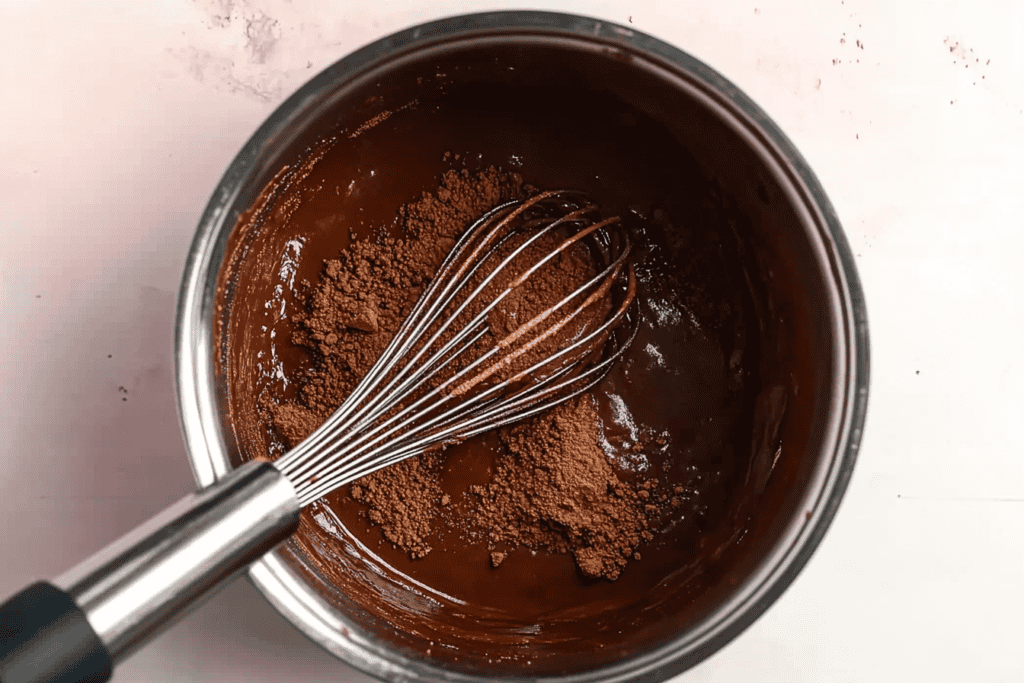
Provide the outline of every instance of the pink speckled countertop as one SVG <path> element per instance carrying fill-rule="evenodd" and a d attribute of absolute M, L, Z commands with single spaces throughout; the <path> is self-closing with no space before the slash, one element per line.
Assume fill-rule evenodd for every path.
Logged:
<path fill-rule="evenodd" d="M 866 290 L 872 337 L 872 389 L 867 430 L 853 482 L 829 535 L 791 589 L 745 634 L 679 681 L 900 681 L 1024 681 L 1024 449 L 1021 445 L 1024 319 L 1024 4 L 990 2 L 872 2 L 857 0 L 668 3 L 655 1 L 489 2 L 254 0 L 109 1 L 89 3 L 2 3 L 0 142 L 0 530 L 0 600 L 35 578 L 53 577 L 193 488 L 173 403 L 172 334 L 176 290 L 193 230 L 212 189 L 237 150 L 269 113 L 311 75 L 352 50 L 399 28 L 447 14 L 510 7 L 559 9 L 632 25 L 688 50 L 732 79 L 773 116 L 813 165 L 845 224 Z M 186 680 L 260 682 L 368 680 L 298 635 L 247 582 L 239 580 L 119 667 L 114 680 L 152 683 Z"/>

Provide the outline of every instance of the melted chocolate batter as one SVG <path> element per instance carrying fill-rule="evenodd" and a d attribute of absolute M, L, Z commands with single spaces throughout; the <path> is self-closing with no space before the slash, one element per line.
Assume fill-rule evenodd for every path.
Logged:
<path fill-rule="evenodd" d="M 780 434 L 793 394 L 792 368 L 779 343 L 784 337 L 759 256 L 732 202 L 671 133 L 644 112 L 596 89 L 474 83 L 446 88 L 333 132 L 330 145 L 315 147 L 278 174 L 235 228 L 221 275 L 217 340 L 239 459 L 280 455 L 285 444 L 257 410 L 260 400 L 288 401 L 295 397 L 294 376 L 315 361 L 306 349 L 290 344 L 302 283 L 317 283 L 325 260 L 379 230 L 395 232 L 397 208 L 438 187 L 440 175 L 452 168 L 476 171 L 492 165 L 521 174 L 523 181 L 539 188 L 569 187 L 587 192 L 607 214 L 627 217 L 641 247 L 636 260 L 642 321 L 631 351 L 594 394 L 609 456 L 620 477 L 637 485 L 655 477 L 666 491 L 684 493 L 651 524 L 652 536 L 616 580 L 586 578 L 570 555 L 515 549 L 503 553 L 497 569 L 486 541 L 441 531 L 429 540 L 433 551 L 416 561 L 386 540 L 344 488 L 308 508 L 287 552 L 329 600 L 375 635 L 414 654 L 484 672 L 548 673 L 591 668 L 650 647 L 694 622 L 693 598 L 716 583 L 733 546 L 740 546 L 781 449 Z M 490 481 L 497 436 L 486 435 L 446 451 L 442 489 L 456 501 L 440 528 L 458 527 L 458 517 L 474 514 L 468 488 Z M 639 441 L 654 445 L 635 458 L 629 446 Z"/>

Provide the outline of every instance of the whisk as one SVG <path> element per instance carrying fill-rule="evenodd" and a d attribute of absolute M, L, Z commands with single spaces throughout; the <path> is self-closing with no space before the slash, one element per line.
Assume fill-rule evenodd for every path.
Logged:
<path fill-rule="evenodd" d="M 0 607 L 0 683 L 36 681 L 102 681 L 110 677 L 113 663 L 151 636 L 173 616 L 289 536 L 298 526 L 299 510 L 334 490 L 391 464 L 537 414 L 585 392 L 604 379 L 635 336 L 635 276 L 629 261 L 631 244 L 617 217 L 602 219 L 597 207 L 578 191 L 545 191 L 495 207 L 470 226 L 452 248 L 384 351 L 338 409 L 303 442 L 275 462 L 251 462 L 236 469 L 209 488 L 189 496 L 53 582 L 33 584 Z M 593 275 L 578 283 L 559 300 L 509 331 L 492 329 L 493 314 L 518 291 L 573 250 L 586 250 L 595 264 Z"/>

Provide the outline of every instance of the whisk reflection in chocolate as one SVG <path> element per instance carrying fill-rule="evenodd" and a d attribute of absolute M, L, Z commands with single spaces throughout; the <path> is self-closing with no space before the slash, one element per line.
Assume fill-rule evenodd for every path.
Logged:
<path fill-rule="evenodd" d="M 622 355 L 635 334 L 635 275 L 628 259 L 632 246 L 617 217 L 600 219 L 598 208 L 579 192 L 560 190 L 544 192 L 494 208 L 471 226 L 457 242 L 381 356 L 341 406 L 322 426 L 274 464 L 293 483 L 303 506 L 360 477 L 404 459 L 534 415 L 589 390 L 603 378 Z M 558 268 L 557 257 L 585 246 L 594 261 L 596 274 L 504 336 L 489 323 L 492 312 L 545 268 Z M 534 251 L 553 242 L 536 257 Z"/>

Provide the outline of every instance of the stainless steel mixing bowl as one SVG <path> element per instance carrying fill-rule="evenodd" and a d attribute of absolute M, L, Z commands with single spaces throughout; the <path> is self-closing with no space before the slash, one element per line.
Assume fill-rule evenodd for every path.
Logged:
<path fill-rule="evenodd" d="M 739 203 L 748 202 L 754 211 L 768 184 L 784 204 L 788 222 L 774 227 L 786 242 L 794 272 L 804 288 L 809 333 L 821 372 L 813 400 L 813 433 L 807 438 L 801 467 L 790 483 L 778 519 L 767 520 L 760 531 L 761 549 L 733 571 L 701 619 L 685 631 L 598 669 L 557 677 L 563 681 L 663 680 L 709 656 L 751 624 L 791 583 L 820 542 L 837 509 L 852 472 L 865 415 L 868 378 L 868 341 L 864 301 L 851 253 L 833 208 L 807 163 L 766 114 L 725 78 L 693 57 L 658 40 L 625 27 L 578 16 L 537 12 L 500 12 L 457 17 L 428 23 L 388 36 L 349 55 L 315 77 L 279 107 L 247 143 L 225 173 L 203 215 L 189 253 L 177 311 L 176 370 L 179 410 L 197 484 L 209 485 L 231 469 L 231 444 L 222 395 L 214 371 L 214 305 L 218 274 L 229 235 L 237 219 L 293 151 L 305 144 L 314 122 L 332 110 L 354 105 L 359 90 L 402 64 L 489 41 L 520 42 L 527 51 L 531 45 L 560 45 L 570 49 L 605 54 L 659 81 L 665 95 L 659 116 L 672 119 L 671 99 L 681 97 L 715 123 L 718 139 L 708 141 L 703 157 L 721 165 L 716 172 L 738 188 Z M 250 579 L 275 607 L 310 638 L 356 668 L 387 680 L 462 681 L 484 680 L 472 672 L 409 656 L 363 628 L 356 618 L 324 599 L 306 577 L 293 569 L 278 549 L 257 562 L 249 571 Z"/>

